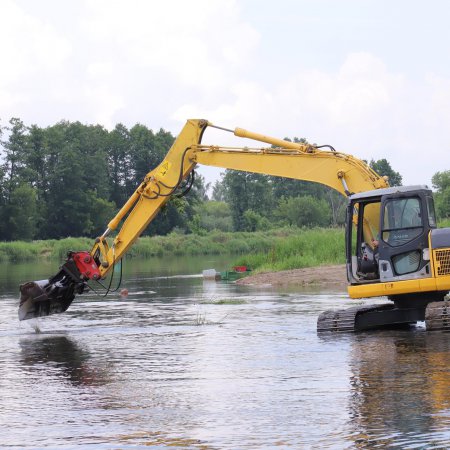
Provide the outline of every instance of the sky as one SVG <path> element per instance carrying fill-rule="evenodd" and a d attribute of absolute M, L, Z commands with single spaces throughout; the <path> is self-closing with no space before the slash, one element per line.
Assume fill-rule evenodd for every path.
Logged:
<path fill-rule="evenodd" d="M 50 126 L 62 120 L 102 125 L 111 130 L 118 122 L 130 127 L 140 122 L 156 131 L 163 128 L 176 135 L 188 118 L 204 118 L 215 124 L 229 128 L 240 127 L 275 137 L 303 137 L 316 144 L 330 144 L 339 151 L 367 160 L 386 158 L 403 177 L 404 184 L 430 184 L 434 173 L 450 169 L 450 2 L 443 0 L 271 0 L 38 0 L 0 0 L 0 29 L 1 55 L 0 78 L 0 124 L 4 126 L 11 117 L 19 117 L 28 125 Z M 203 144 L 251 146 L 250 141 L 234 140 L 215 129 L 205 133 Z M 202 167 L 200 173 L 213 183 L 223 170 Z"/>

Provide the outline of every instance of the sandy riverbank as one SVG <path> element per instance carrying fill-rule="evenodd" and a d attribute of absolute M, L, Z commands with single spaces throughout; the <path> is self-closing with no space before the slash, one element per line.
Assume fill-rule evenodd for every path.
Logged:
<path fill-rule="evenodd" d="M 293 285 L 308 286 L 312 285 L 319 286 L 340 286 L 344 287 L 347 285 L 346 270 L 346 265 L 334 265 L 332 266 L 322 266 L 309 268 L 260 273 L 246 277 L 237 281 L 238 284 L 257 285 L 265 285 L 282 286 Z"/>

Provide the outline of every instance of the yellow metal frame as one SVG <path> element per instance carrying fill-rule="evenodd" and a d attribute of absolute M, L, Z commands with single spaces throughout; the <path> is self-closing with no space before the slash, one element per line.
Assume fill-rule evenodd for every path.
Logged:
<path fill-rule="evenodd" d="M 350 298 L 360 298 L 396 295 L 414 293 L 419 293 L 439 291 L 450 291 L 450 274 L 442 275 L 438 275 L 438 264 L 436 258 L 436 251 L 448 250 L 450 253 L 450 249 L 433 249 L 430 253 L 430 276 L 419 279 L 414 279 L 402 281 L 386 282 L 379 282 L 361 285 L 348 285 L 348 291 Z M 428 237 L 428 248 L 432 249 L 431 238 L 431 231 Z"/>
<path fill-rule="evenodd" d="M 189 119 L 161 164 L 147 174 L 142 182 L 126 203 L 110 222 L 104 234 L 96 240 L 90 254 L 100 262 L 100 272 L 103 278 L 123 256 L 169 199 L 179 184 L 186 179 L 197 164 L 219 167 L 316 182 L 329 186 L 344 195 L 350 192 L 357 193 L 387 187 L 387 180 L 377 174 L 364 162 L 348 154 L 326 150 L 321 150 L 311 145 L 290 142 L 237 128 L 232 132 L 236 136 L 266 143 L 277 148 L 237 148 L 201 145 L 202 135 L 207 126 L 215 126 L 205 120 Z M 120 229 L 110 246 L 107 241 L 107 236 L 121 224 Z"/>

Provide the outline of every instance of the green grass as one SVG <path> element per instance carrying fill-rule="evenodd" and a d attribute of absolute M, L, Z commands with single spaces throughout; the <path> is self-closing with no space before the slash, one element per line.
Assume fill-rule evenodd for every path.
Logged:
<path fill-rule="evenodd" d="M 438 221 L 438 227 L 441 228 L 450 228 L 450 218 L 446 218 L 448 219 L 443 219 Z"/>
<path fill-rule="evenodd" d="M 0 262 L 22 262 L 46 259 L 57 259 L 59 260 L 64 259 L 68 250 L 85 250 L 90 248 L 92 244 L 92 240 L 85 238 L 68 238 L 60 240 L 43 240 L 28 242 L 19 241 L 9 242 L 0 242 Z"/>
<path fill-rule="evenodd" d="M 263 251 L 249 252 L 239 258 L 235 262 L 236 265 L 247 265 L 258 272 L 261 271 L 275 271 L 309 267 L 313 267 L 321 265 L 345 264 L 345 235 L 343 229 L 330 229 L 318 228 L 310 230 L 298 230 L 295 235 L 289 234 L 285 235 L 283 239 L 275 239 L 269 248 Z M 444 219 L 439 222 L 439 228 L 450 227 L 450 219 Z"/>
<path fill-rule="evenodd" d="M 249 233 L 241 232 L 233 233 L 216 231 L 203 235 L 172 233 L 166 236 L 140 237 L 128 252 L 127 256 L 138 258 L 145 258 L 171 256 L 193 256 L 227 254 L 233 255 L 261 253 L 271 252 L 275 243 L 280 243 L 287 238 L 296 236 L 305 232 L 295 228 L 284 228 L 262 232 Z M 63 260 L 69 250 L 77 251 L 84 250 L 90 250 L 95 239 L 83 238 L 67 238 L 60 240 L 54 240 L 23 242 L 19 241 L 11 242 L 0 242 L 0 262 L 22 262 L 40 260 Z"/>
<path fill-rule="evenodd" d="M 341 264 L 345 263 L 345 256 L 344 233 L 343 229 L 315 229 L 311 230 L 299 230 L 298 234 L 274 241 L 269 251 L 260 252 L 248 254 L 239 258 L 236 262 L 237 265 L 247 265 L 258 271 L 276 271 L 317 266 L 322 265 Z"/>
<path fill-rule="evenodd" d="M 203 235 L 172 233 L 166 236 L 142 237 L 129 250 L 128 255 L 135 258 L 146 258 L 172 256 L 216 255 L 220 254 L 241 255 L 235 259 L 235 265 L 247 265 L 257 271 L 274 271 L 334 264 L 345 264 L 344 230 L 323 228 L 309 229 L 287 228 L 250 233 L 240 232 L 233 233 L 216 231 Z M 63 260 L 68 250 L 90 250 L 95 240 L 87 238 L 65 238 L 67 239 L 26 242 L 0 242 L 0 262 L 20 262 L 40 260 Z M 439 221 L 439 227 L 450 227 L 450 219 Z"/>

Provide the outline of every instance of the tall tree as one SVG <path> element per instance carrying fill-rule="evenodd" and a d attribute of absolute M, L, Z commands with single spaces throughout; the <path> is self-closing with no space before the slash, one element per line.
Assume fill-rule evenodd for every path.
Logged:
<path fill-rule="evenodd" d="M 402 182 L 402 177 L 399 172 L 394 171 L 390 164 L 385 158 L 376 161 L 372 159 L 369 165 L 377 173 L 382 176 L 387 176 L 390 186 L 401 186 Z"/>
<path fill-rule="evenodd" d="M 224 184 L 224 196 L 231 209 L 233 221 L 233 226 L 236 231 L 244 230 L 247 226 L 244 216 L 245 211 L 251 210 L 263 217 L 270 217 L 274 208 L 274 199 L 271 181 L 271 177 L 264 175 L 247 172 L 231 170 L 226 170 L 222 183 Z"/>
<path fill-rule="evenodd" d="M 147 173 L 162 161 L 174 140 L 172 134 L 161 129 L 156 134 L 142 124 L 137 124 L 129 130 L 120 123 L 110 132 L 97 125 L 85 125 L 78 122 L 62 121 L 45 129 L 34 125 L 27 127 L 19 118 L 12 118 L 4 136 L 0 127 L 0 239 L 35 238 L 56 238 L 71 235 L 95 235 L 101 232 L 116 210 L 123 205 Z M 198 178 L 188 197 L 171 199 L 164 211 L 154 222 L 158 232 L 167 233 L 177 226 L 187 232 L 196 207 L 207 198 L 207 188 L 202 177 Z"/>
<path fill-rule="evenodd" d="M 2 239 L 7 240 L 23 240 L 28 241 L 33 239 L 36 234 L 38 219 L 38 213 L 36 193 L 34 188 L 27 184 L 19 184 L 12 192 L 8 203 L 2 209 L 3 215 L 0 226 Z"/>
<path fill-rule="evenodd" d="M 53 237 L 91 235 L 96 231 L 98 218 L 101 214 L 98 208 L 100 199 L 108 200 L 109 189 L 107 175 L 106 144 L 107 132 L 100 127 L 85 126 L 79 123 L 61 122 L 50 129 L 53 140 L 53 146 L 57 141 L 57 148 L 51 150 L 52 162 L 52 171 L 49 175 L 47 235 Z M 112 209 L 109 204 L 108 208 Z"/>
<path fill-rule="evenodd" d="M 130 147 L 130 135 L 129 131 L 124 125 L 119 123 L 109 134 L 108 151 L 107 150 L 110 179 L 111 200 L 120 208 L 135 189 L 132 177 Z"/>
<path fill-rule="evenodd" d="M 131 159 L 130 164 L 132 171 L 134 186 L 138 186 L 149 171 L 157 166 L 160 161 L 160 157 L 155 148 L 155 137 L 152 131 L 148 129 L 145 125 L 137 124 L 131 128 L 129 133 L 130 139 L 130 148 L 128 149 Z"/>
<path fill-rule="evenodd" d="M 0 165 L 0 217 L 1 215 L 1 208 L 4 204 L 5 200 L 5 167 L 2 165 Z M 0 125 L 0 155 L 2 155 L 3 151 L 3 143 L 2 139 L 3 133 L 3 126 Z"/>
<path fill-rule="evenodd" d="M 439 172 L 435 173 L 432 178 L 432 182 L 433 188 L 437 190 L 435 194 L 435 198 L 437 214 L 442 218 L 446 218 L 450 217 L 450 170 Z"/>
<path fill-rule="evenodd" d="M 9 202 L 12 192 L 20 183 L 21 171 L 23 169 L 24 165 L 26 150 L 26 136 L 27 128 L 19 118 L 11 118 L 9 122 L 9 126 L 5 128 L 9 131 L 9 139 L 1 142 L 4 148 L 4 154 L 3 173 L 4 171 L 6 181 L 5 186 L 6 191 L 5 193 L 7 202 Z"/>

